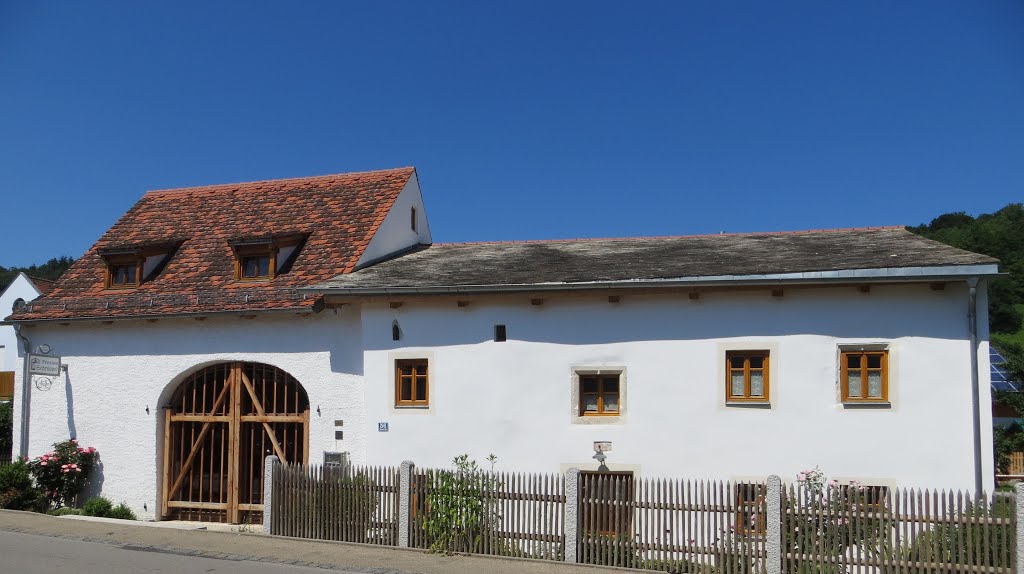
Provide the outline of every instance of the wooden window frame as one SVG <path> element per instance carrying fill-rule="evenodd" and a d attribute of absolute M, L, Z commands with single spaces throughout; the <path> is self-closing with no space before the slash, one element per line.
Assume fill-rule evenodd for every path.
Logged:
<path fill-rule="evenodd" d="M 277 267 L 276 262 L 278 249 L 275 245 L 269 245 L 235 247 L 235 277 L 237 281 L 254 282 L 273 280 L 276 276 Z M 268 269 L 268 274 L 252 277 L 244 276 L 244 259 L 252 257 L 261 257 L 265 256 L 269 258 Z"/>
<path fill-rule="evenodd" d="M 580 373 L 577 375 L 578 381 L 578 395 L 579 399 L 578 412 L 580 417 L 617 417 L 621 415 L 622 409 L 622 373 L 598 373 L 594 374 Z M 606 394 L 603 390 L 604 380 L 612 378 L 616 379 L 617 385 L 617 389 L 616 393 L 618 398 L 616 411 L 604 412 L 604 395 Z M 596 393 L 598 399 L 598 412 L 589 412 L 585 410 L 585 397 L 596 394 L 584 392 L 584 379 L 592 377 L 598 379 L 598 390 Z"/>
<path fill-rule="evenodd" d="M 430 404 L 430 378 L 429 359 L 425 358 L 417 358 L 413 359 L 395 359 L 395 373 L 394 404 L 395 408 L 429 408 Z M 402 369 L 405 367 L 412 367 L 412 383 L 410 396 L 410 400 L 402 400 L 401 395 Z M 418 400 L 414 398 L 417 396 L 417 379 L 419 375 L 418 371 L 419 367 L 424 367 L 426 371 L 424 374 L 424 400 Z"/>
<path fill-rule="evenodd" d="M 888 395 L 889 377 L 889 353 L 888 349 L 868 350 L 851 350 L 840 350 L 840 381 L 842 402 L 849 404 L 885 404 L 889 403 Z M 862 397 L 851 397 L 849 393 L 849 376 L 848 357 L 860 355 L 860 366 Z M 872 371 L 878 371 L 881 375 L 881 397 L 868 397 L 868 374 Z M 868 358 L 871 354 L 881 356 L 880 369 L 868 369 Z"/>
<path fill-rule="evenodd" d="M 735 530 L 737 534 L 752 536 L 764 536 L 767 532 L 767 509 L 766 505 L 767 485 L 759 483 L 735 483 L 734 488 L 735 518 Z M 745 495 L 752 492 L 755 496 L 752 501 Z M 752 524 L 751 516 L 756 517 Z"/>
<path fill-rule="evenodd" d="M 770 369 L 771 359 L 769 350 L 731 350 L 725 352 L 725 372 L 726 402 L 731 403 L 770 403 Z M 743 357 L 744 395 L 734 395 L 732 385 L 732 358 Z M 752 370 L 762 370 L 763 396 L 754 396 L 750 394 Z M 762 368 L 758 369 L 750 369 L 750 357 L 758 356 L 763 358 Z"/>
<path fill-rule="evenodd" d="M 134 255 L 127 255 L 125 256 L 113 256 L 107 258 L 106 263 L 105 288 L 113 290 L 136 289 L 142 282 L 142 276 L 145 258 Z M 120 267 L 131 267 L 135 267 L 135 281 L 131 283 L 124 283 L 122 284 L 114 283 L 115 275 L 115 268 Z"/>

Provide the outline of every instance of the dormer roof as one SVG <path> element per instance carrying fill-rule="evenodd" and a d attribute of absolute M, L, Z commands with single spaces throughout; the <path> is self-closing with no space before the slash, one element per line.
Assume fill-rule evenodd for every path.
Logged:
<path fill-rule="evenodd" d="M 149 191 L 126 213 L 58 280 L 48 294 L 10 318 L 16 321 L 123 317 L 263 310 L 302 310 L 316 307 L 320 297 L 296 290 L 353 270 L 371 239 L 415 170 L 411 167 L 389 170 Z M 290 263 L 288 271 L 260 284 L 238 282 L 234 273 L 235 253 L 232 245 L 243 239 L 304 237 L 301 250 Z M 162 246 L 172 254 L 159 273 L 129 291 L 112 292 L 106 285 L 107 258 L 116 253 L 131 253 L 143 256 L 158 255 Z"/>

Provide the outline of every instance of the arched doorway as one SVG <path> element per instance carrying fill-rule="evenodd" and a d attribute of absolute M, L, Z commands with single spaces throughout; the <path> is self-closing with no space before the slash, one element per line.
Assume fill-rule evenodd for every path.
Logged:
<path fill-rule="evenodd" d="M 162 515 L 165 519 L 195 520 L 233 523 L 262 521 L 263 497 L 263 462 L 266 455 L 275 454 L 284 461 L 306 463 L 308 458 L 309 402 L 305 391 L 296 379 L 282 370 L 262 363 L 232 362 L 209 366 L 191 375 L 176 389 L 164 411 L 164 459 Z"/>

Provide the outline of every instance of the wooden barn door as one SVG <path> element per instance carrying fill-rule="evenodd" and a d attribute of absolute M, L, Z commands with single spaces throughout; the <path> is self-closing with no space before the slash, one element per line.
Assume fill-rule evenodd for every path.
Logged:
<path fill-rule="evenodd" d="M 309 404 L 306 393 L 295 379 L 280 369 L 265 364 L 236 362 L 214 365 L 192 375 L 179 386 L 165 410 L 164 464 L 162 517 L 172 519 L 238 523 L 262 521 L 263 463 L 265 456 L 273 454 L 284 461 L 306 463 L 308 458 Z"/>

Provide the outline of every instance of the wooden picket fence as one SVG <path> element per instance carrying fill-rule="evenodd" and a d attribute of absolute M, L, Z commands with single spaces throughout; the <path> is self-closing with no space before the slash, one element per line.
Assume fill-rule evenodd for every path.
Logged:
<path fill-rule="evenodd" d="M 1009 464 L 1007 471 L 1007 474 L 1013 476 L 1020 476 L 1024 475 L 1024 452 L 1017 451 L 1010 453 Z"/>
<path fill-rule="evenodd" d="M 732 484 L 728 482 L 656 479 L 635 480 L 631 475 L 619 473 L 583 473 L 580 477 L 580 562 L 599 565 L 683 573 L 706 573 L 735 574 L 765 571 L 765 484 Z"/>
<path fill-rule="evenodd" d="M 271 533 L 284 536 L 398 546 L 399 505 L 399 469 L 395 467 L 370 467 L 325 465 L 291 465 L 278 463 L 272 466 L 272 496 Z"/>
<path fill-rule="evenodd" d="M 782 498 L 783 572 L 795 573 L 886 574 L 936 573 L 949 574 L 970 573 L 1011 574 L 1013 570 L 1016 523 L 1015 496 L 1009 493 L 973 497 L 969 494 L 950 491 L 892 490 L 850 486 L 825 488 L 820 491 L 792 486 L 785 489 Z"/>
<path fill-rule="evenodd" d="M 270 533 L 279 535 L 410 547 L 439 551 L 570 561 L 611 567 L 695 574 L 766 574 L 770 557 L 778 557 L 784 574 L 1013 574 L 1018 522 L 1015 493 L 976 496 L 958 491 L 889 490 L 883 487 L 783 485 L 778 481 L 741 483 L 644 478 L 621 472 L 579 473 L 575 497 L 578 508 L 567 508 L 566 475 L 419 468 L 272 465 Z M 401 515 L 400 494 L 408 486 L 407 515 Z M 566 531 L 575 516 L 575 530 Z"/>
<path fill-rule="evenodd" d="M 560 474 L 533 474 L 506 472 L 463 472 L 441 469 L 415 469 L 412 475 L 410 493 L 410 547 L 440 551 L 559 560 L 564 558 L 565 531 L 564 516 L 565 512 L 564 477 Z"/>

